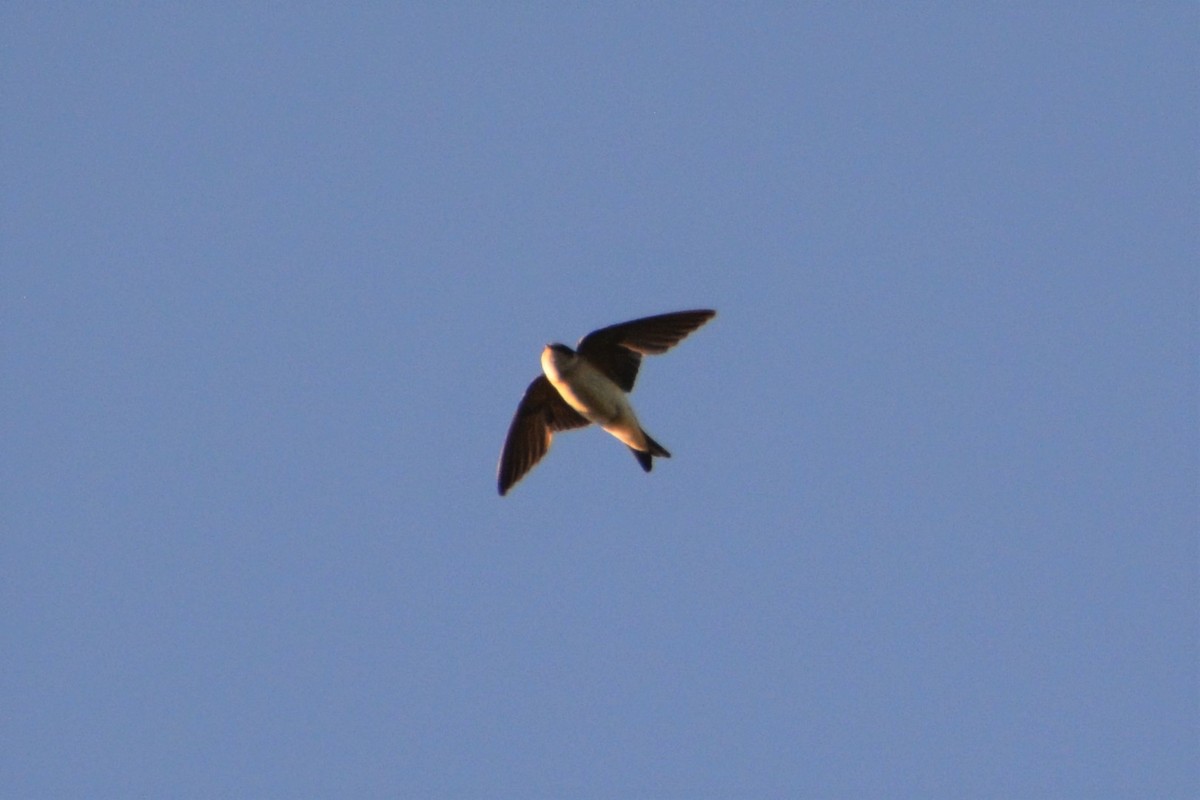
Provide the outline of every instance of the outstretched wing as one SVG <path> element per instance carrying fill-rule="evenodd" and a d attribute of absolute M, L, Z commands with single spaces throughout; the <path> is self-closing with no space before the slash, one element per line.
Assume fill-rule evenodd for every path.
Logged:
<path fill-rule="evenodd" d="M 716 311 L 704 309 L 670 313 L 643 318 L 606 327 L 588 334 L 579 341 L 576 350 L 607 375 L 626 393 L 633 388 L 643 354 L 661 354 L 680 342 L 685 337 L 715 316 Z"/>
<path fill-rule="evenodd" d="M 587 420 L 567 404 L 545 376 L 541 375 L 529 385 L 514 415 L 502 452 L 498 468 L 498 489 L 501 497 L 543 458 L 549 447 L 553 433 L 589 425 Z"/>

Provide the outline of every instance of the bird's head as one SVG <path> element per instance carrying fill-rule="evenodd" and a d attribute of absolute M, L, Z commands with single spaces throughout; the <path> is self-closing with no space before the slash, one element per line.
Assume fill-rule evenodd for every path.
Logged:
<path fill-rule="evenodd" d="M 575 351 L 561 343 L 547 344 L 542 353 L 541 360 L 544 373 L 553 380 L 563 372 L 569 370 L 578 357 Z"/>

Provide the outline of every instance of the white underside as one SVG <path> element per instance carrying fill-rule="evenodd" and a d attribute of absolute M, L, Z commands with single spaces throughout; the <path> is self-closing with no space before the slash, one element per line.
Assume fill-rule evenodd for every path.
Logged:
<path fill-rule="evenodd" d="M 610 379 L 582 359 L 572 359 L 563 371 L 556 362 L 558 356 L 547 348 L 542 357 L 543 371 L 565 401 L 589 421 L 597 425 L 625 444 L 639 451 L 649 451 L 645 435 L 624 391 Z"/>

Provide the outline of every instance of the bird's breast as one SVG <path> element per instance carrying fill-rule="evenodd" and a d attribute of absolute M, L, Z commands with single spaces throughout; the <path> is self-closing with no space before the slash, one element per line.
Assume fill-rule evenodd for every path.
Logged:
<path fill-rule="evenodd" d="M 568 370 L 544 368 L 546 376 L 569 405 L 590 421 L 603 425 L 614 421 L 623 416 L 629 408 L 625 393 L 610 379 L 583 359 L 577 359 Z"/>

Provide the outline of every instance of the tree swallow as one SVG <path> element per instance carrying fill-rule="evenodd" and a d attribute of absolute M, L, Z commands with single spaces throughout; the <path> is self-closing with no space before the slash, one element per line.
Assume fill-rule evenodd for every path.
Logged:
<path fill-rule="evenodd" d="M 714 310 L 692 310 L 648 317 L 613 325 L 585 335 L 574 350 L 560 343 L 548 344 L 540 355 L 543 374 L 536 378 L 528 387 L 516 411 L 505 442 L 498 467 L 498 487 L 501 497 L 545 456 L 554 433 L 596 424 L 628 446 L 644 471 L 651 471 L 653 456 L 670 457 L 670 453 L 644 431 L 626 397 L 634 385 L 643 354 L 662 354 L 716 315 Z"/>

